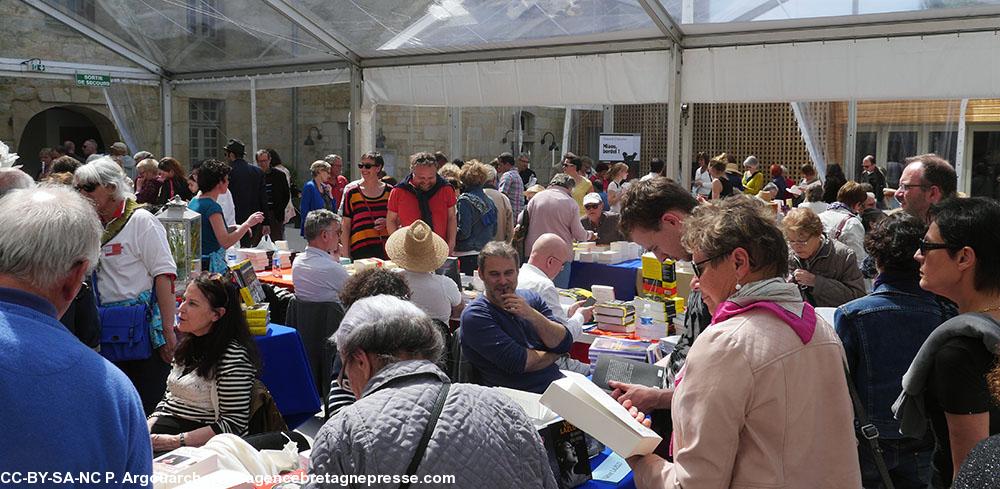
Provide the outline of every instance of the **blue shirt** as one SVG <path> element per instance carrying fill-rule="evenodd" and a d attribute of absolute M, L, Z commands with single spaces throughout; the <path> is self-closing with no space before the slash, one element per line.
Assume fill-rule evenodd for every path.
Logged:
<path fill-rule="evenodd" d="M 461 319 L 461 342 L 464 355 L 480 375 L 482 385 L 501 386 L 531 392 L 542 393 L 552 381 L 563 377 L 555 364 L 533 372 L 524 372 L 528 349 L 567 354 L 572 344 L 572 337 L 567 329 L 563 341 L 554 348 L 546 347 L 531 324 L 526 319 L 516 316 L 489 302 L 485 294 L 481 294 L 464 309 Z M 536 292 L 517 289 L 516 293 L 525 299 L 529 305 L 550 320 L 558 322 L 543 300 Z"/>
<path fill-rule="evenodd" d="M 223 214 L 222 208 L 215 200 L 208 198 L 202 197 L 194 199 L 189 203 L 188 207 L 193 211 L 201 214 L 201 251 L 203 257 L 207 256 L 221 248 L 210 221 L 211 214 Z"/>
<path fill-rule="evenodd" d="M 128 378 L 117 368 L 71 335 L 56 318 L 57 313 L 53 305 L 40 297 L 17 289 L 0 288 L 0 380 L 0 418 L 4 427 L 4 443 L 0 444 L 0 471 L 35 472 L 49 472 L 49 481 L 31 486 L 40 488 L 105 487 L 125 488 L 144 487 L 138 480 L 126 481 L 126 477 L 150 476 L 152 472 L 152 453 L 149 435 L 140 398 Z M 100 473 L 95 485 L 79 483 L 80 473 Z M 104 479 L 104 472 L 112 472 L 115 480 Z M 74 483 L 66 483 L 66 473 L 75 477 Z M 64 483 L 52 479 L 56 474 Z"/>
<path fill-rule="evenodd" d="M 310 180 L 303 185 L 300 203 L 300 235 L 304 236 L 305 221 L 307 216 L 310 211 L 320 209 L 327 208 L 327 199 L 325 199 L 320 189 L 316 187 L 315 180 Z"/>

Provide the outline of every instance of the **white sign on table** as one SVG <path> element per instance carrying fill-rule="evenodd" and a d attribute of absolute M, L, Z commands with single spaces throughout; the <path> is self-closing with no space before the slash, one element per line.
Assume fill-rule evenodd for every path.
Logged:
<path fill-rule="evenodd" d="M 625 155 L 630 155 L 630 160 L 641 161 L 640 148 L 641 138 L 641 134 L 611 133 L 602 133 L 599 137 L 599 161 L 621 162 L 626 160 Z"/>

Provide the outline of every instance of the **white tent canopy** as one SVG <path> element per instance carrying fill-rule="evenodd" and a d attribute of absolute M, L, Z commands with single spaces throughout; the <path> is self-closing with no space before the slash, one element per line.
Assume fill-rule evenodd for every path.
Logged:
<path fill-rule="evenodd" d="M 63 23 L 118 54 L 133 65 L 110 70 L 122 81 L 149 84 L 151 75 L 160 80 L 166 109 L 173 90 L 216 89 L 244 90 L 343 83 L 351 83 L 351 147 L 373 140 L 371 112 L 376 105 L 495 106 L 664 103 L 670 104 L 668 160 L 680 160 L 681 104 L 691 102 L 879 100 L 996 97 L 1000 91 L 1000 63 L 995 55 L 1000 44 L 1000 0 L 381 0 L 373 3 L 348 0 L 145 0 L 139 3 L 116 0 L 18 0 Z M 33 76 L 24 63 L 1 51 L 0 76 Z M 61 69 L 38 77 L 72 77 L 74 68 L 61 60 L 42 60 Z M 171 137 L 169 108 L 163 113 L 165 144 Z"/>

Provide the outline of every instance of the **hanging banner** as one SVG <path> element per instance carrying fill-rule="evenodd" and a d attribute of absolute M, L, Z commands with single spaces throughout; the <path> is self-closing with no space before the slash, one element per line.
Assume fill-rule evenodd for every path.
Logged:
<path fill-rule="evenodd" d="M 615 133 L 602 133 L 599 137 L 599 161 L 617 162 L 630 161 L 641 161 L 640 154 L 641 134 Z"/>

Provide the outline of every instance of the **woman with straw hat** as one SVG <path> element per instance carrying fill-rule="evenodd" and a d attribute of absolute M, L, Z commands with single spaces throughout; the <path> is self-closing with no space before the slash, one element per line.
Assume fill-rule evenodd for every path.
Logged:
<path fill-rule="evenodd" d="M 462 296 L 456 283 L 447 277 L 433 273 L 444 264 L 448 256 L 448 245 L 441 237 L 434 233 L 428 225 L 421 220 L 416 220 L 409 226 L 401 228 L 392 233 L 386 242 L 386 253 L 391 260 L 403 269 L 402 273 L 411 290 L 410 300 L 428 314 L 431 318 L 446 324 L 453 315 L 458 315 L 463 308 Z"/>

